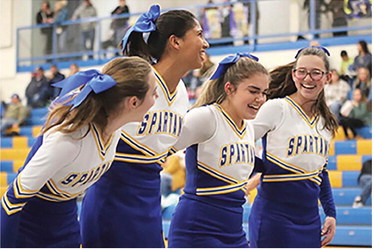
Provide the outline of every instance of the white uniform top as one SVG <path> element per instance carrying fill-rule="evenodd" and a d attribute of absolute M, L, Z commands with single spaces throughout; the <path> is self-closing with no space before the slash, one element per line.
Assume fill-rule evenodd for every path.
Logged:
<path fill-rule="evenodd" d="M 35 196 L 50 201 L 60 201 L 69 200 L 77 196 L 83 192 L 94 183 L 109 169 L 114 157 L 117 145 L 120 135 L 120 130 L 116 131 L 105 146 L 103 140 L 97 129 L 92 124 L 90 132 L 83 139 L 79 139 L 87 132 L 87 126 L 70 134 L 50 131 L 43 135 L 43 141 L 37 150 L 21 172 L 18 175 L 13 184 L 13 188 L 9 189 L 3 199 L 2 205 L 9 215 L 10 214 L 20 211 L 25 204 L 28 198 Z M 14 199 L 20 201 L 15 204 Z M 8 197 L 12 198 L 12 203 Z"/>
<path fill-rule="evenodd" d="M 256 140 L 266 135 L 263 139 L 264 141 L 264 151 L 266 159 L 283 169 L 295 174 L 286 176 L 276 175 L 272 177 L 265 175 L 264 181 L 283 181 L 309 179 L 320 185 L 321 180 L 317 177 L 326 163 L 328 158 L 329 144 L 332 138 L 331 134 L 327 129 L 323 129 L 323 117 L 318 117 L 309 118 L 298 104 L 288 96 L 281 99 L 275 99 L 267 101 L 261 108 L 255 119 L 251 121 L 254 127 Z M 274 169 L 268 169 L 273 175 L 278 172 Z"/>
<path fill-rule="evenodd" d="M 211 105 L 193 109 L 186 115 L 180 139 L 174 147 L 174 150 L 178 150 L 188 147 L 186 157 L 187 179 L 196 179 L 196 181 L 187 181 L 185 192 L 198 195 L 206 195 L 225 194 L 234 192 L 238 190 L 244 190 L 245 185 L 254 167 L 255 154 L 254 137 L 253 128 L 244 121 L 242 128 L 238 128 L 226 112 L 217 104 Z M 234 196 L 241 200 L 244 196 L 244 193 L 238 196 Z M 189 150 L 197 152 L 189 154 Z M 218 199 L 226 199 L 222 197 Z"/>
<path fill-rule="evenodd" d="M 186 113 L 189 104 L 187 91 L 183 82 L 184 81 L 180 81 L 175 91 L 170 93 L 165 82 L 157 71 L 154 70 L 158 86 L 157 91 L 158 97 L 154 104 L 144 117 L 143 122 L 137 122 L 127 123 L 122 129 L 121 141 L 117 150 L 116 161 L 121 161 L 137 163 L 144 163 L 163 162 L 167 155 L 169 148 L 174 145 L 180 134 L 182 126 L 183 118 Z M 129 153 L 127 145 L 136 150 L 136 153 Z"/>

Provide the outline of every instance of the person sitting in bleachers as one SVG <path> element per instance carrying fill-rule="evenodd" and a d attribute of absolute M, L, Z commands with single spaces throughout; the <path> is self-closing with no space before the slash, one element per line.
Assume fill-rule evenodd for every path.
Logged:
<path fill-rule="evenodd" d="M 56 83 L 65 79 L 65 75 L 60 72 L 57 66 L 57 65 L 52 64 L 50 68 L 50 75 L 48 79 L 49 79 L 49 85 L 52 86 L 52 84 Z M 52 96 L 52 100 L 53 99 L 58 96 L 61 90 L 60 88 L 53 88 Z"/>
<path fill-rule="evenodd" d="M 343 127 L 345 136 L 349 140 L 348 130 L 352 131 L 354 139 L 357 135 L 356 129 L 366 126 L 371 126 L 372 115 L 371 112 L 371 108 L 366 98 L 363 94 L 361 90 L 357 88 L 353 92 L 353 99 L 345 102 L 340 112 L 342 117 L 341 119 L 341 123 Z"/>
<path fill-rule="evenodd" d="M 20 98 L 18 94 L 13 94 L 11 97 L 11 102 L 8 104 L 3 102 L 2 104 L 5 108 L 4 115 L 1 120 L 0 125 L 0 131 L 2 136 L 7 135 L 16 135 L 20 125 L 22 125 L 29 114 L 29 109 L 25 106 L 22 103 Z M 6 133 L 8 128 L 12 128 L 12 130 L 10 134 Z"/>
<path fill-rule="evenodd" d="M 69 68 L 70 70 L 68 76 L 70 76 L 80 71 L 79 66 L 75 63 L 71 63 L 73 64 L 70 64 Z"/>
<path fill-rule="evenodd" d="M 359 88 L 364 94 L 366 98 L 368 98 L 371 87 L 371 79 L 370 74 L 368 69 L 364 67 L 359 67 L 357 71 L 357 77 L 352 86 L 353 89 Z"/>
<path fill-rule="evenodd" d="M 35 72 L 29 84 L 26 89 L 25 93 L 27 100 L 27 106 L 32 107 L 30 108 L 42 107 L 46 107 L 50 100 L 51 100 L 53 89 L 49 84 L 48 80 L 45 76 L 44 74 L 44 70 L 42 67 L 38 67 Z"/>
<path fill-rule="evenodd" d="M 339 121 L 340 117 L 339 112 L 341 107 L 346 100 L 347 100 L 348 94 L 351 88 L 347 82 L 341 79 L 336 69 L 332 69 L 331 71 L 332 75 L 331 82 L 330 80 L 329 84 L 324 85 L 324 88 L 326 103 L 329 107 L 331 111 L 336 117 Z"/>
<path fill-rule="evenodd" d="M 356 75 L 356 72 L 353 71 L 353 65 L 354 59 L 350 57 L 349 56 L 346 50 L 342 50 L 340 53 L 341 61 L 339 74 L 341 75 L 341 78 L 351 84 L 352 76 Z"/>
<path fill-rule="evenodd" d="M 171 205 L 177 204 L 179 197 L 178 191 L 184 187 L 186 179 L 186 173 L 184 161 L 185 154 L 180 151 L 175 154 L 168 157 L 166 161 L 163 165 L 163 169 L 161 173 L 160 172 L 161 178 L 161 205 L 163 208 L 167 207 Z"/>
<path fill-rule="evenodd" d="M 358 208 L 364 206 L 371 195 L 372 185 L 372 159 L 368 159 L 370 160 L 365 161 L 362 166 L 361 171 L 358 177 L 358 183 L 362 190 L 361 191 L 360 195 L 356 197 L 352 206 L 354 208 Z"/>
<path fill-rule="evenodd" d="M 360 40 L 357 44 L 358 55 L 354 58 L 353 69 L 357 71 L 359 67 L 365 67 L 371 70 L 372 60 L 372 55 L 369 50 L 368 47 L 367 42 L 363 40 Z"/>

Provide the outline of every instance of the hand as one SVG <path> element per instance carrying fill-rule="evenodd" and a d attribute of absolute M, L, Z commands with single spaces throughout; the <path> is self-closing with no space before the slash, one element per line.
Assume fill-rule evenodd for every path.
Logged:
<path fill-rule="evenodd" d="M 251 191 L 257 187 L 259 185 L 261 177 L 261 173 L 258 173 L 252 177 L 248 182 L 246 186 L 246 195 L 249 195 Z"/>
<path fill-rule="evenodd" d="M 18 123 L 14 123 L 12 126 L 12 129 L 16 129 L 19 128 L 19 124 Z"/>
<path fill-rule="evenodd" d="M 327 216 L 324 223 L 322 231 L 321 236 L 326 236 L 322 239 L 321 244 L 322 248 L 323 247 L 330 243 L 332 240 L 336 232 L 336 219 L 332 217 Z"/>

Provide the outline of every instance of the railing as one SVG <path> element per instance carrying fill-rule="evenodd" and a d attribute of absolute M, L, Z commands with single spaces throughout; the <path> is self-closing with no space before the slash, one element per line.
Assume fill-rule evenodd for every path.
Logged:
<path fill-rule="evenodd" d="M 316 19 L 315 0 L 310 0 L 309 19 L 309 27 L 296 29 L 289 24 L 293 22 L 306 22 L 305 17 L 294 21 L 295 15 L 289 10 L 290 6 L 285 6 L 281 9 L 273 10 L 274 15 L 273 20 L 267 20 L 266 16 L 273 8 L 262 8 L 259 20 L 257 14 L 259 5 L 281 5 L 285 0 L 239 0 L 241 1 L 219 3 L 206 5 L 197 5 L 183 7 L 194 13 L 199 19 L 204 29 L 207 39 L 211 46 L 211 54 L 216 55 L 227 52 L 220 49 L 235 46 L 233 50 L 242 49 L 249 51 L 260 50 L 262 45 L 277 45 L 281 42 L 295 42 L 297 37 L 305 38 L 307 42 L 323 36 L 326 38 L 333 37 L 332 33 L 341 32 L 357 33 L 371 40 L 371 17 L 368 23 L 358 21 L 353 25 L 342 27 L 323 29 L 317 29 L 315 23 Z M 115 46 L 121 41 L 115 40 L 109 40 L 110 22 L 120 18 L 130 18 L 129 24 L 133 24 L 141 13 L 133 13 L 95 18 L 89 18 L 64 22 L 59 25 L 44 24 L 17 28 L 17 55 L 17 71 L 30 71 L 37 65 L 48 65 L 52 63 L 57 63 L 64 68 L 73 61 L 83 66 L 102 64 L 121 51 Z M 82 31 L 79 26 L 85 23 L 95 23 L 94 43 L 90 50 L 83 49 L 81 41 Z M 230 22 L 234 21 L 235 26 L 229 26 L 229 34 L 224 34 L 221 23 L 224 18 L 222 14 L 225 8 L 226 13 L 232 13 L 232 18 L 228 18 Z M 50 42 L 50 51 L 46 51 L 46 44 Z M 268 21 L 272 22 L 271 26 L 265 27 Z M 260 29 L 256 29 L 260 23 Z M 292 4 L 297 4 L 297 0 Z M 166 11 L 170 9 L 162 9 Z"/>

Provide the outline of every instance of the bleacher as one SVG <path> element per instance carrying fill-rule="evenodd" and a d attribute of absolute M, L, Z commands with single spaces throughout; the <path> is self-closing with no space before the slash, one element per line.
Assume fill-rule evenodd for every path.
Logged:
<path fill-rule="evenodd" d="M 330 154 L 328 164 L 330 178 L 333 189 L 333 194 L 337 208 L 337 231 L 333 240 L 330 245 L 339 246 L 371 246 L 372 238 L 372 200 L 370 198 L 365 206 L 360 208 L 352 208 L 352 204 L 356 196 L 360 193 L 360 189 L 357 185 L 357 178 L 363 162 L 371 157 L 372 151 L 371 128 L 366 128 L 362 130 L 366 133 L 360 133 L 361 137 L 371 139 L 344 140 L 344 136 L 341 127 L 330 148 Z M 45 116 L 47 113 L 47 108 L 41 108 L 32 110 L 31 116 L 27 121 L 27 125 L 20 128 L 20 136 L 1 138 L 0 192 L 1 196 L 6 191 L 6 187 L 13 181 L 19 168 L 21 167 L 45 120 Z M 172 216 L 175 206 L 170 206 L 163 210 L 163 223 L 164 233 L 167 239 Z M 248 231 L 248 217 L 252 206 L 249 203 L 244 206 L 243 225 L 246 232 Z M 323 222 L 324 216 L 322 208 L 320 208 L 321 216 Z M 249 199 L 252 203 L 255 194 Z"/>

